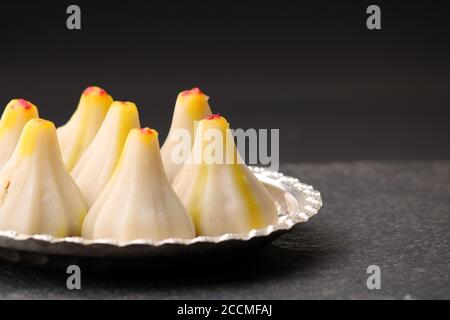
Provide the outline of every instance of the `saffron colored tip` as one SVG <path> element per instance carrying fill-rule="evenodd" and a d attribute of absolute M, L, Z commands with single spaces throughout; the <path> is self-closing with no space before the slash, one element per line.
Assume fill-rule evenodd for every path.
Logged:
<path fill-rule="evenodd" d="M 153 129 L 147 128 L 143 128 L 139 131 L 143 134 L 145 134 L 152 135 L 156 133 L 157 132 Z"/>

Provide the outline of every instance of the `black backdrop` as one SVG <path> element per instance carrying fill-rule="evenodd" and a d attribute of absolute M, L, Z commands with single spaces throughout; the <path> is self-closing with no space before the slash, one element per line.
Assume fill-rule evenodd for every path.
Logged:
<path fill-rule="evenodd" d="M 449 137 L 450 69 L 450 14 L 443 2 L 381 1 L 182 1 L 130 1 L 14 1 L 0 3 L 0 103 L 4 105 L 12 98 L 23 97 L 38 105 L 42 117 L 52 119 L 58 124 L 64 123 L 73 111 L 82 90 L 89 85 L 101 85 L 118 100 L 132 100 L 140 107 L 142 124 L 156 128 L 164 139 L 168 129 L 176 94 L 182 89 L 199 86 L 210 96 L 213 109 L 227 117 L 233 127 L 280 128 L 281 162 L 371 159 L 450 159 Z M 369 31 L 365 26 L 367 6 L 372 3 L 380 5 L 382 12 L 382 31 Z M 82 31 L 69 31 L 66 27 L 66 7 L 77 3 L 82 9 Z"/>

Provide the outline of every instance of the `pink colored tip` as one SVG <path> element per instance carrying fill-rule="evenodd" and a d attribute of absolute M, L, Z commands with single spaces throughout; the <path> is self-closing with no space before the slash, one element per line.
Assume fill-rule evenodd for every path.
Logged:
<path fill-rule="evenodd" d="M 197 87 L 194 88 L 190 90 L 186 90 L 181 93 L 184 97 L 185 96 L 193 94 L 205 94 Z"/>
<path fill-rule="evenodd" d="M 97 93 L 99 95 L 106 95 L 106 91 L 103 89 L 99 87 L 93 86 L 89 86 L 84 90 L 83 94 L 88 95 L 88 94 Z"/>
<path fill-rule="evenodd" d="M 220 119 L 221 117 L 219 113 L 217 114 L 213 114 L 205 117 L 204 119 L 209 120 Z"/>
<path fill-rule="evenodd" d="M 25 109 L 26 110 L 28 110 L 32 108 L 32 107 L 31 103 L 24 99 L 19 99 L 18 101 L 18 105 L 19 105 Z"/>

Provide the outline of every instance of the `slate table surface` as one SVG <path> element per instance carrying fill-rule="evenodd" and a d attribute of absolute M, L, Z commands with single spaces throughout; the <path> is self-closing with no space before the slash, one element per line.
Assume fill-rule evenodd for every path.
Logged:
<path fill-rule="evenodd" d="M 131 272 L 82 273 L 82 290 L 69 291 L 66 287 L 66 273 L 26 268 L 0 262 L 0 298 L 5 299 L 97 299 L 101 298 L 120 299 L 399 299 L 450 299 L 450 161 L 360 161 L 313 164 L 285 164 L 280 168 L 283 173 L 297 177 L 321 191 L 324 205 L 319 214 L 306 223 L 296 226 L 292 232 L 283 236 L 268 246 L 253 253 L 231 259 L 228 263 L 211 263 L 204 261 L 208 268 L 190 267 L 182 264 L 168 268 Z M 369 265 L 378 265 L 381 271 L 381 290 L 369 290 L 365 284 L 369 275 L 366 271 Z"/>

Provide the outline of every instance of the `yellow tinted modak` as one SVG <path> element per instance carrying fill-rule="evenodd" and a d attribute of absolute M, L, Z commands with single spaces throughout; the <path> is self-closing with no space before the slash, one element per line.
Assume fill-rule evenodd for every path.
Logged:
<path fill-rule="evenodd" d="M 190 213 L 195 225 L 197 235 L 218 236 L 228 233 L 241 233 L 265 227 L 277 221 L 277 208 L 272 198 L 263 185 L 247 167 L 240 157 L 235 145 L 233 137 L 230 131 L 228 122 L 218 115 L 213 115 L 201 121 L 196 129 L 195 140 L 191 155 L 177 176 L 173 184 L 175 190 Z M 213 135 L 218 139 L 210 139 Z M 208 150 L 216 150 L 209 154 Z M 208 155 L 213 155 L 209 160 Z"/>
<path fill-rule="evenodd" d="M 26 123 L 14 153 L 0 172 L 0 230 L 11 230 L 25 234 L 47 234 L 57 237 L 80 236 L 82 223 L 87 211 L 82 195 L 63 163 L 58 144 L 55 127 L 52 122 L 35 118 Z"/>
<path fill-rule="evenodd" d="M 0 120 L 0 170 L 10 158 L 15 149 L 23 128 L 29 120 L 38 117 L 38 110 L 36 106 L 30 102 L 23 99 L 13 99 L 7 105 Z"/>
<path fill-rule="evenodd" d="M 115 101 L 111 106 L 97 134 L 74 168 L 71 173 L 82 192 L 89 208 L 98 197 L 109 180 L 116 166 L 129 132 L 134 128 L 140 128 L 140 124 L 138 112 L 136 105 L 131 102 L 127 102 Z"/>
<path fill-rule="evenodd" d="M 86 88 L 81 96 L 77 109 L 67 123 L 57 129 L 58 139 L 59 139 L 62 156 L 67 169 L 71 171 L 75 166 L 94 138 L 102 124 L 111 104 L 113 101 L 112 97 L 102 88 L 94 86 Z"/>
<path fill-rule="evenodd" d="M 193 238 L 195 235 L 193 223 L 188 213 L 169 183 L 165 174 L 161 160 L 157 132 L 148 128 L 142 129 L 133 129 L 129 135 L 118 165 L 111 179 L 91 209 L 84 223 L 82 233 L 84 237 L 93 239 L 110 238 L 125 242 L 137 239 L 163 240 L 169 238 Z"/>
<path fill-rule="evenodd" d="M 190 155 L 188 154 L 178 154 L 183 153 L 176 149 L 176 147 L 180 141 L 180 134 L 186 133 L 191 138 L 192 144 L 195 130 L 195 123 L 212 113 L 208 103 L 209 97 L 202 92 L 199 88 L 192 88 L 194 89 L 182 91 L 178 96 L 175 107 L 170 130 L 161 150 L 162 159 L 169 182 L 172 182 L 183 165 L 183 161 L 179 161 L 178 156 L 185 159 Z"/>

